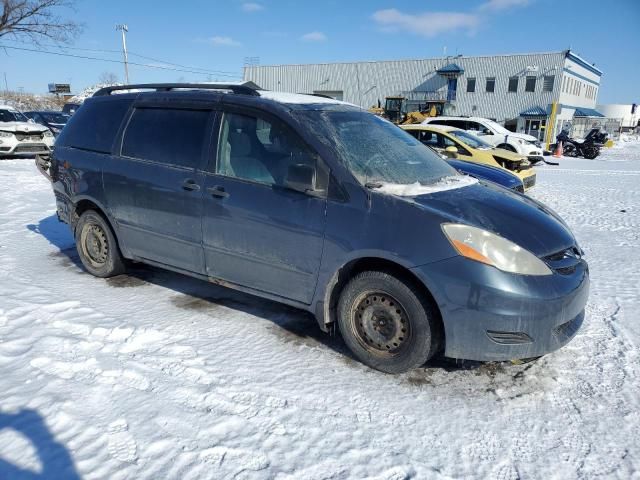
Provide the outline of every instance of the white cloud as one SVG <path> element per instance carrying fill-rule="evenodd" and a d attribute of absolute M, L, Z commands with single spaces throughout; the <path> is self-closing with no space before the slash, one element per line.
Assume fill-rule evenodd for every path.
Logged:
<path fill-rule="evenodd" d="M 465 30 L 470 34 L 474 34 L 480 22 L 480 16 L 476 14 L 455 12 L 430 12 L 412 15 L 401 12 L 396 9 L 377 10 L 372 17 L 385 31 L 407 31 L 419 35 L 427 37 L 433 37 L 443 33 L 459 30 Z"/>
<path fill-rule="evenodd" d="M 327 36 L 323 33 L 322 32 L 314 31 L 315 32 L 310 32 L 303 35 L 302 35 L 301 39 L 304 41 L 313 42 L 322 42 L 327 40 Z"/>
<path fill-rule="evenodd" d="M 247 2 L 242 4 L 242 10 L 247 13 L 252 13 L 260 11 L 264 9 L 264 6 L 258 3 L 251 2 Z"/>
<path fill-rule="evenodd" d="M 478 10 L 485 10 L 496 11 L 508 9 L 514 7 L 523 7 L 527 6 L 530 2 L 530 0 L 489 0 L 480 6 Z"/>
<path fill-rule="evenodd" d="M 220 46 L 237 47 L 242 45 L 241 43 L 227 36 L 214 36 L 207 39 L 207 42 L 215 46 Z"/>

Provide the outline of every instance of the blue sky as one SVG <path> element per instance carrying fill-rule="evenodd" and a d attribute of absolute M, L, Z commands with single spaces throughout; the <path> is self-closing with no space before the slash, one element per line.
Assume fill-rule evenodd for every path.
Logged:
<path fill-rule="evenodd" d="M 621 103 L 640 102 L 640 55 L 639 51 L 640 0 L 595 1 L 519 0 L 478 0 L 346 1 L 242 0 L 122 1 L 78 0 L 76 12 L 62 12 L 84 23 L 84 31 L 71 45 L 77 49 L 58 49 L 42 45 L 36 49 L 121 60 L 121 53 L 90 50 L 119 50 L 121 42 L 115 23 L 128 23 L 129 29 L 127 40 L 131 61 L 177 68 L 162 62 L 193 66 L 213 73 L 203 74 L 171 71 L 134 66 L 130 67 L 131 82 L 219 80 L 239 79 L 245 57 L 259 57 L 260 64 L 310 63 L 433 57 L 442 55 L 445 46 L 448 54 L 480 55 L 564 50 L 570 48 L 605 71 L 598 103 Z M 44 93 L 49 82 L 70 83 L 75 92 L 97 82 L 103 72 L 112 72 L 122 80 L 124 76 L 122 64 L 85 60 L 0 48 L 0 84 L 4 89 L 4 72 L 10 89 Z M 0 45 L 30 48 L 34 45 L 4 39 Z"/>

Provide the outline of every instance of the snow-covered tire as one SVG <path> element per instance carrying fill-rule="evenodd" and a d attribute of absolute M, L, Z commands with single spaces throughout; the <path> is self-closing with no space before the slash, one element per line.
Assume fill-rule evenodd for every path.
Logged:
<path fill-rule="evenodd" d="M 429 300 L 412 284 L 383 271 L 365 271 L 357 275 L 349 281 L 341 293 L 338 306 L 338 324 L 342 335 L 347 345 L 357 358 L 365 364 L 375 369 L 388 373 L 401 373 L 417 367 L 428 361 L 438 349 L 440 332 L 438 328 L 437 313 Z"/>
<path fill-rule="evenodd" d="M 76 248 L 83 265 L 91 275 L 103 278 L 119 275 L 125 272 L 126 267 L 113 231 L 102 215 L 93 210 L 87 210 L 80 216 L 75 229 Z"/>

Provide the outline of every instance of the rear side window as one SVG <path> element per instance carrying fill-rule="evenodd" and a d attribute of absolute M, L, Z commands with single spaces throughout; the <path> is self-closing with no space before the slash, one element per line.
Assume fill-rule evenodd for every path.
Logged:
<path fill-rule="evenodd" d="M 201 160 L 210 112 L 201 110 L 146 108 L 137 108 L 133 114 L 125 132 L 122 147 L 122 156 L 191 168 L 195 168 Z"/>
<path fill-rule="evenodd" d="M 56 142 L 59 145 L 97 152 L 102 153 L 110 153 L 113 142 L 124 117 L 133 99 L 113 99 L 109 98 L 101 101 L 89 101 L 79 109 L 69 121 Z"/>

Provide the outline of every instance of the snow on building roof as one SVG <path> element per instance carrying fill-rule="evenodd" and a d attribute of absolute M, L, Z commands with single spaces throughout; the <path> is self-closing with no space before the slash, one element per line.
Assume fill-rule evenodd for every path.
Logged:
<path fill-rule="evenodd" d="M 286 104 L 337 104 L 352 105 L 345 102 L 326 97 L 307 94 L 302 94 L 270 91 L 266 90 L 260 90 L 259 93 L 261 98 L 267 99 Z"/>

